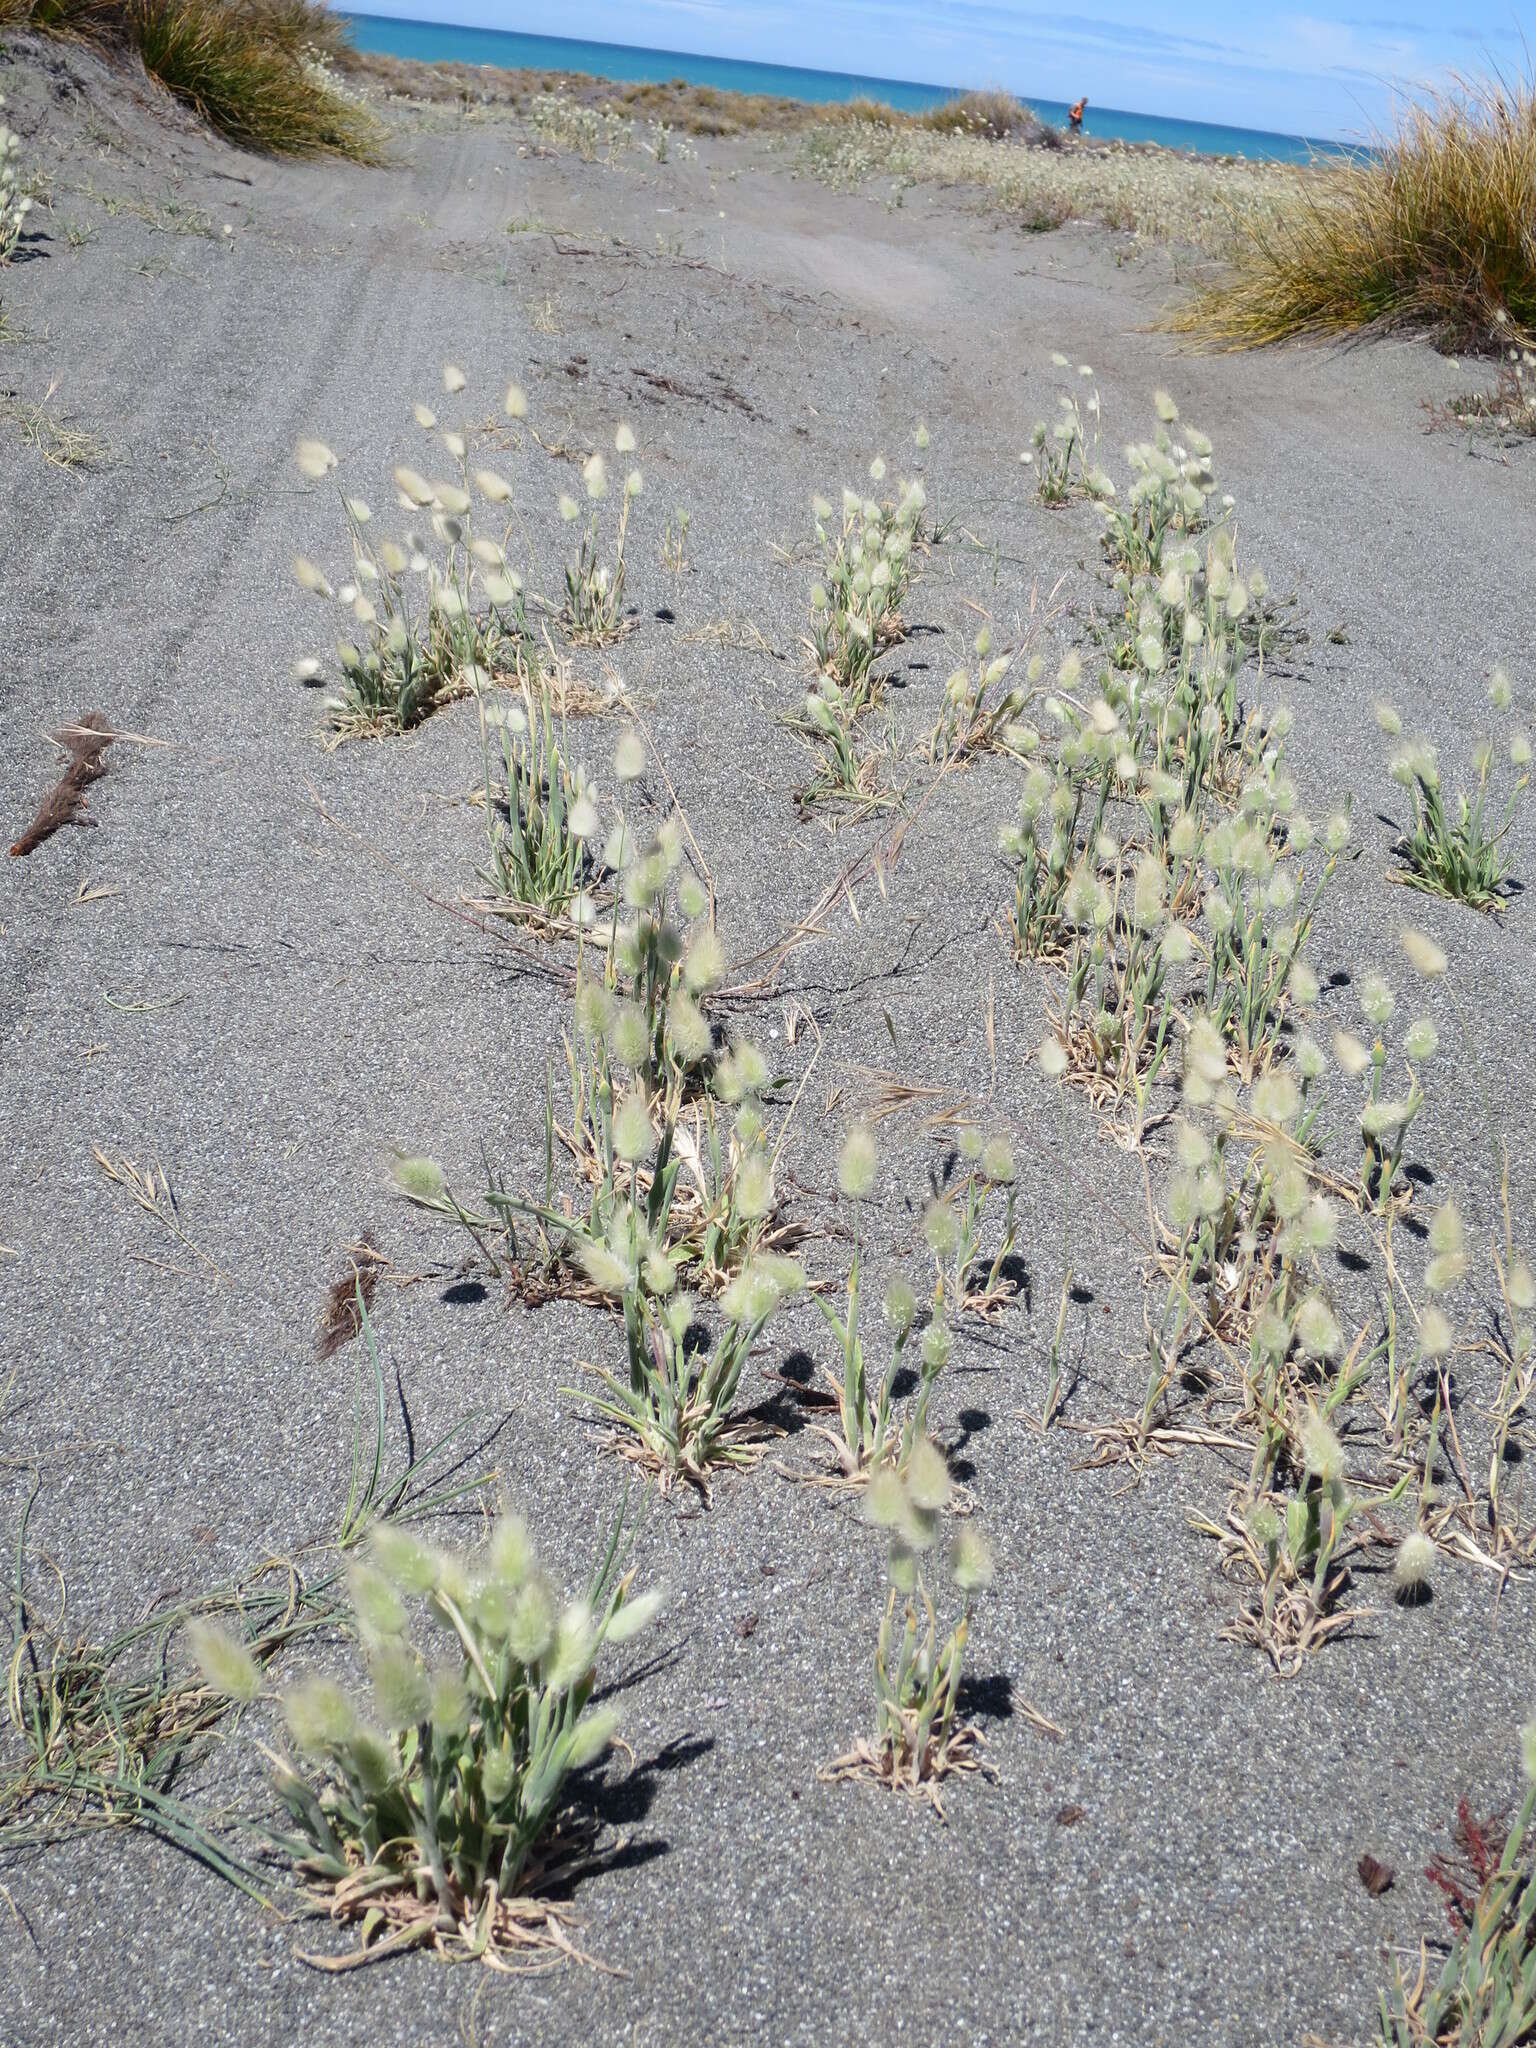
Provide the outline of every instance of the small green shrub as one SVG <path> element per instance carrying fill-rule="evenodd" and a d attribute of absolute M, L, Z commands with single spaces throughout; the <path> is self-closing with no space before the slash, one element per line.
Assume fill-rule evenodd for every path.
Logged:
<path fill-rule="evenodd" d="M 297 1873 L 337 1919 L 361 1924 L 363 1947 L 374 1955 L 423 1944 L 451 1956 L 496 1957 L 532 1947 L 569 1947 L 558 1931 L 559 1910 L 536 1896 L 569 1854 L 556 1829 L 570 1776 L 596 1761 L 613 1739 L 614 1709 L 589 1710 L 598 1657 L 647 1625 L 659 1605 L 656 1595 L 631 1596 L 632 1573 L 619 1571 L 622 1528 L 616 1521 L 585 1595 L 562 1606 L 521 1519 L 505 1513 L 477 1554 L 441 1549 L 396 1524 L 375 1525 L 366 1556 L 348 1574 L 353 1620 L 367 1655 L 372 1699 L 365 1707 L 337 1680 L 316 1673 L 283 1694 L 283 1716 L 305 1768 L 277 1759 L 274 1782 L 297 1833 L 279 1839 Z M 224 1696 L 249 1704 L 263 1692 L 262 1669 L 243 1643 L 210 1624 L 190 1633 L 206 1683 Z M 418 1611 L 448 1640 L 428 1661 L 414 1639 Z"/>

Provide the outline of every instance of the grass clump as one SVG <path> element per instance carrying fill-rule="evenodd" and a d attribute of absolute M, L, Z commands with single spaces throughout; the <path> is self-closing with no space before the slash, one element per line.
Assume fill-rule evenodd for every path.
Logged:
<path fill-rule="evenodd" d="M 887 1369 L 877 1378 L 869 1371 L 860 1319 L 863 1252 L 859 1227 L 859 1209 L 876 1191 L 879 1152 L 872 1129 L 862 1123 L 851 1130 L 841 1148 L 838 1165 L 839 1189 L 852 1208 L 854 1251 L 842 1304 L 820 1291 L 813 1297 L 840 1355 L 836 1370 L 822 1372 L 837 1413 L 837 1428 L 818 1423 L 810 1426 L 834 1448 L 840 1480 L 862 1486 L 881 1470 L 905 1471 L 915 1443 L 927 1437 L 927 1418 L 934 1388 L 952 1353 L 952 1339 L 943 1311 L 942 1289 L 936 1293 L 934 1314 L 922 1334 L 917 1392 L 904 1420 L 895 1409 L 896 1388 L 908 1347 L 918 1327 L 919 1306 L 914 1290 L 904 1279 L 893 1275 L 884 1292 L 884 1316 L 893 1336 Z"/>
<path fill-rule="evenodd" d="M 624 1310 L 628 1367 L 627 1377 L 600 1370 L 601 1395 L 580 1395 L 596 1415 L 615 1426 L 614 1449 L 656 1476 L 664 1493 L 680 1478 L 710 1500 L 712 1470 L 755 1464 L 764 1430 L 735 1414 L 736 1397 L 747 1358 L 776 1308 L 803 1288 L 804 1274 L 793 1259 L 760 1252 L 731 1279 L 721 1297 L 726 1327 L 712 1342 L 690 1296 L 672 1291 L 659 1300 L 651 1298 L 636 1278 L 624 1292 Z"/>
<path fill-rule="evenodd" d="M 996 90 L 970 90 L 920 114 L 917 125 L 936 134 L 961 134 L 995 140 L 1018 138 L 1034 143 L 1049 142 L 1059 146 L 1061 137 L 1011 94 Z"/>
<path fill-rule="evenodd" d="M 299 555 L 294 566 L 299 586 L 322 599 L 341 603 L 360 632 L 336 645 L 343 690 L 325 706 L 340 737 L 401 732 L 419 723 L 447 698 L 511 672 L 526 675 L 534 658 L 521 579 L 506 560 L 513 519 L 505 514 L 499 535 L 476 530 L 476 500 L 492 508 L 510 506 L 512 488 L 497 472 L 472 467 L 469 437 L 460 429 L 440 427 L 435 411 L 419 401 L 413 412 L 421 432 L 435 436 L 454 474 L 432 481 L 412 466 L 400 464 L 392 472 L 398 506 L 414 523 L 397 537 L 379 536 L 367 501 L 344 492 L 341 501 L 352 558 L 350 578 L 336 589 L 314 561 Z M 337 467 L 337 457 L 321 441 L 305 440 L 296 451 L 301 472 L 321 482 Z M 299 680 L 313 684 L 322 672 L 319 660 L 307 657 L 296 667 Z M 442 383 L 450 396 L 464 389 L 463 373 L 445 364 Z M 515 385 L 507 392 L 507 412 L 519 417 L 527 406 Z"/>
<path fill-rule="evenodd" d="M 1442 787 L 1436 752 L 1426 739 L 1406 741 L 1393 751 L 1388 772 L 1408 793 L 1412 816 L 1410 827 L 1397 846 L 1403 865 L 1396 878 L 1412 887 L 1490 912 L 1500 908 L 1509 873 L 1502 847 L 1530 781 L 1531 739 L 1522 728 L 1516 728 L 1506 744 L 1513 780 L 1500 813 L 1490 813 L 1490 783 L 1497 755 L 1493 738 L 1483 738 L 1473 756 L 1475 782 L 1472 792 L 1460 791 L 1451 810 Z M 1505 670 L 1496 667 L 1489 685 L 1489 701 L 1500 714 L 1511 710 L 1514 695 Z M 1377 720 L 1390 739 L 1401 739 L 1402 722 L 1393 705 L 1378 705 Z"/>
<path fill-rule="evenodd" d="M 281 1701 L 288 1730 L 308 1769 L 276 1759 L 275 1785 L 296 1831 L 278 1840 L 319 1905 L 335 1920 L 359 1925 L 363 1956 L 427 1945 L 447 1957 L 501 1959 L 570 1948 L 560 1909 L 537 1894 L 581 1858 L 582 1838 L 556 1826 L 569 1779 L 602 1756 L 616 1732 L 613 1709 L 589 1710 L 599 1654 L 639 1633 L 660 1605 L 656 1595 L 632 1596 L 632 1574 L 618 1570 L 623 1521 L 615 1521 L 585 1595 L 562 1606 L 520 1518 L 504 1513 L 479 1552 L 470 1556 L 434 1546 L 395 1524 L 379 1524 L 347 1580 L 355 1628 L 366 1649 L 373 1698 L 365 1708 L 337 1680 L 317 1673 L 289 1688 Z M 239 1703 L 253 1703 L 262 1693 L 262 1670 L 243 1642 L 209 1624 L 192 1643 L 206 1685 Z M 418 1607 L 449 1641 L 429 1662 L 412 1637 Z"/>
<path fill-rule="evenodd" d="M 549 921 L 569 916 L 580 925 L 590 925 L 597 913 L 589 886 L 599 865 L 590 845 L 601 826 L 596 796 L 581 768 L 569 762 L 564 717 L 558 718 L 547 690 L 524 677 L 520 702 L 489 704 L 481 691 L 479 702 L 489 864 L 482 877 L 493 893 L 492 906 L 503 914 Z"/>
<path fill-rule="evenodd" d="M 374 114 L 330 83 L 327 66 L 345 43 L 345 30 L 328 8 L 303 0 L 0 0 L 0 23 L 89 41 L 111 52 L 127 50 L 138 55 L 149 74 L 235 146 L 280 156 L 341 157 L 369 165 L 384 160 L 384 132 Z"/>
<path fill-rule="evenodd" d="M 1000 834 L 1000 851 L 1014 869 L 1013 935 L 1017 952 L 1054 962 L 1064 975 L 1043 1062 L 1114 1114 L 1130 1113 L 1124 1136 L 1138 1144 L 1153 1112 L 1152 1095 L 1176 1039 L 1175 1020 L 1201 1006 L 1222 1052 L 1250 1079 L 1274 1057 L 1287 1005 L 1289 977 L 1306 943 L 1318 900 L 1348 837 L 1342 816 L 1320 831 L 1301 812 L 1283 760 L 1291 722 L 1286 710 L 1245 702 L 1243 674 L 1269 637 L 1261 573 L 1238 574 L 1230 501 L 1218 502 L 1208 439 L 1182 428 L 1172 399 L 1160 392 L 1156 437 L 1128 449 L 1134 480 L 1123 498 L 1107 474 L 1094 487 L 1120 618 L 1102 636 L 1110 657 L 1094 678 L 1071 649 L 1041 701 L 1043 731 L 1013 712 L 1005 731 L 1009 749 L 1026 767 L 1016 820 Z M 1186 969 L 1205 970 L 1203 994 Z"/>
<path fill-rule="evenodd" d="M 1395 134 L 1368 153 L 1309 176 L 1285 211 L 1241 221 L 1229 270 L 1172 315 L 1171 327 L 1213 347 L 1246 348 L 1298 337 L 1328 337 L 1384 328 L 1421 327 L 1446 345 L 1507 343 L 1536 335 L 1536 253 L 1530 233 L 1531 195 L 1536 189 L 1536 85 L 1498 81 L 1471 85 L 1405 113 Z"/>
<path fill-rule="evenodd" d="M 601 869 L 615 893 L 604 925 L 589 894 L 577 895 L 569 919 L 586 935 L 575 973 L 573 1041 L 568 1039 L 569 1112 L 557 1108 L 552 1075 L 546 1101 L 543 1194 L 514 1194 L 497 1181 L 485 1191 L 483 1215 L 464 1208 L 432 1160 L 405 1161 L 394 1173 L 399 1192 L 468 1226 L 499 1271 L 483 1233 L 504 1232 L 510 1245 L 512 1278 L 530 1300 L 558 1292 L 603 1305 L 623 1302 L 633 1290 L 661 1302 L 687 1282 L 716 1294 L 762 1257 L 784 1250 L 791 1236 L 775 1223 L 777 1149 L 770 1144 L 762 1100 L 775 1083 L 758 1047 L 715 1030 L 705 1009 L 725 970 L 709 890 L 686 865 L 684 820 L 675 812 L 644 839 L 622 814 L 601 848 Z M 620 738 L 613 769 L 619 785 L 638 782 L 645 772 L 645 745 L 632 728 Z M 558 1187 L 556 1157 L 568 1159 L 576 1177 L 573 1192 Z"/>
<path fill-rule="evenodd" d="M 941 1520 L 953 1487 L 943 1454 L 930 1439 L 918 1438 L 902 1468 L 886 1467 L 872 1478 L 864 1501 L 867 1520 L 889 1532 L 889 1588 L 875 1659 L 877 1730 L 823 1770 L 824 1779 L 865 1778 L 926 1800 L 942 1815 L 939 1785 L 952 1772 L 983 1770 L 980 1731 L 958 1721 L 959 1691 L 974 1599 L 991 1581 L 994 1566 L 986 1544 L 974 1530 L 962 1525 L 948 1552 L 948 1575 L 965 1603 L 959 1620 L 941 1637 L 937 1606 L 928 1584 L 928 1558 L 938 1544 Z"/>
<path fill-rule="evenodd" d="M 1053 508 L 1068 503 L 1078 492 L 1099 500 L 1113 496 L 1113 488 L 1097 459 L 1101 437 L 1101 402 L 1096 387 L 1082 401 L 1070 387 L 1058 393 L 1058 418 L 1049 429 L 1044 419 L 1036 420 L 1025 460 L 1036 466 L 1038 496 L 1042 505 Z M 1058 352 L 1052 356 L 1053 367 L 1064 373 L 1070 366 L 1067 358 Z M 1092 366 L 1084 364 L 1078 367 L 1078 378 L 1091 384 Z"/>
<path fill-rule="evenodd" d="M 1476 1822 L 1464 1801 L 1456 1824 L 1457 1858 L 1437 1857 L 1426 1873 L 1446 1896 L 1453 1935 L 1438 1976 L 1431 1980 L 1428 1944 L 1421 1945 L 1418 1970 L 1411 1982 L 1397 1968 L 1390 1993 L 1381 1998 L 1379 2039 L 1384 2048 L 1511 2048 L 1536 2036 L 1536 1865 L 1531 1852 L 1531 1828 L 1536 1816 L 1536 1723 L 1535 1719 L 1521 1730 L 1521 1758 L 1527 1788 L 1513 1825 Z"/>
<path fill-rule="evenodd" d="M 582 530 L 578 557 L 565 569 L 566 597 L 563 617 L 568 637 L 575 644 L 600 645 L 618 638 L 628 627 L 623 607 L 626 574 L 625 553 L 631 506 L 643 491 L 643 477 L 639 467 L 631 467 L 623 478 L 612 565 L 603 560 L 597 506 L 610 492 L 607 464 L 602 452 L 594 451 L 582 465 L 582 483 L 592 509 Z M 614 437 L 615 452 L 622 457 L 634 454 L 636 446 L 633 430 L 620 422 Z M 572 526 L 580 521 L 580 508 L 574 497 L 564 493 L 559 506 L 562 519 Z"/>
<path fill-rule="evenodd" d="M 849 487 L 842 492 L 840 517 L 829 500 L 819 495 L 812 500 L 815 543 L 822 557 L 810 595 L 810 633 L 806 643 L 817 673 L 797 725 L 810 739 L 820 758 L 819 772 L 801 795 L 801 805 L 834 796 L 866 803 L 883 801 L 880 778 L 884 755 L 880 748 L 860 745 L 859 723 L 881 700 L 884 688 L 874 666 L 880 652 L 904 639 L 903 604 L 916 571 L 914 552 L 927 499 L 920 479 L 904 483 L 895 501 L 864 497 Z M 883 456 L 870 462 L 870 482 L 878 489 L 888 473 Z"/>

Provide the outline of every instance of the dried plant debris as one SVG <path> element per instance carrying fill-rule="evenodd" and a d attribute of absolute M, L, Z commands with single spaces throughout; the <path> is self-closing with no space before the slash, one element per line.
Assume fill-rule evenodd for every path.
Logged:
<path fill-rule="evenodd" d="M 10 847 L 12 857 L 26 857 L 67 823 L 93 823 L 85 817 L 87 787 L 105 774 L 105 753 L 116 737 L 101 712 L 85 712 L 73 725 L 48 736 L 67 758 L 67 764 L 30 823 Z"/>
<path fill-rule="evenodd" d="M 1447 1945 L 1421 1941 L 1411 1977 L 1395 1964 L 1391 1989 L 1381 1998 L 1379 2042 L 1386 2048 L 1515 2048 L 1536 2038 L 1536 1874 L 1530 1847 L 1530 1829 L 1536 1813 L 1536 1720 L 1519 1731 L 1525 1793 L 1512 1825 L 1504 1816 L 1480 1822 L 1464 1798 L 1452 1831 L 1455 1851 L 1434 1856 L 1425 1873 L 1446 1898 L 1451 1930 Z"/>
<path fill-rule="evenodd" d="M 380 1273 L 390 1262 L 378 1249 L 370 1232 L 365 1231 L 357 1241 L 346 1246 L 347 1269 L 328 1289 L 318 1323 L 316 1361 L 322 1363 L 363 1331 L 366 1316 L 372 1307 Z"/>

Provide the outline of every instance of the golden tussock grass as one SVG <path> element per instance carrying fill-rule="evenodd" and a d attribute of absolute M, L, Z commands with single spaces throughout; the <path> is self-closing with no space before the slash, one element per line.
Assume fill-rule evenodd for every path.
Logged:
<path fill-rule="evenodd" d="M 1403 327 L 1425 328 L 1446 345 L 1485 345 L 1498 339 L 1527 340 L 1536 332 L 1536 83 L 1463 84 L 1454 93 L 1406 113 L 1394 136 L 1377 150 L 1307 179 L 1288 208 L 1244 223 L 1227 270 L 1176 311 L 1168 324 L 1209 347 L 1240 350 L 1294 338 L 1328 338 Z"/>
<path fill-rule="evenodd" d="M 148 73 L 234 145 L 258 151 L 297 157 L 337 156 L 370 164 L 383 159 L 383 132 L 374 115 L 336 86 L 327 68 L 343 47 L 345 32 L 329 10 L 308 0 L 0 0 L 0 24 L 91 43 L 109 53 L 137 53 Z"/>

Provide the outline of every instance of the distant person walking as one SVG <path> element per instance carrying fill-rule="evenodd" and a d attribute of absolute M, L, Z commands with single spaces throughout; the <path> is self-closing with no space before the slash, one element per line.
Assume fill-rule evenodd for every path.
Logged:
<path fill-rule="evenodd" d="M 1085 95 L 1069 109 L 1068 117 L 1070 130 L 1074 133 L 1081 133 L 1084 114 L 1089 102 Z"/>

